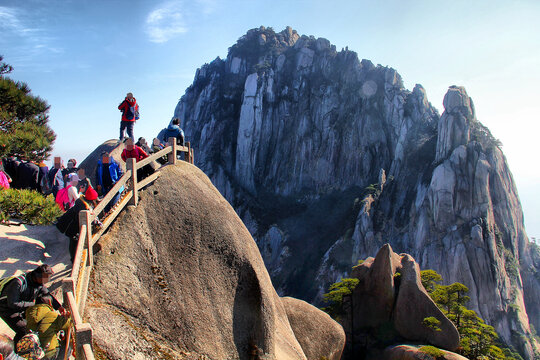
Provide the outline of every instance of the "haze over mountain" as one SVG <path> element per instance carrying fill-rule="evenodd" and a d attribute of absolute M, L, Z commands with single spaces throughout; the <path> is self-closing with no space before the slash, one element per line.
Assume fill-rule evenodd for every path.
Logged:
<path fill-rule="evenodd" d="M 329 284 L 348 274 L 358 260 L 374 255 L 383 243 L 389 242 L 394 250 L 411 254 L 423 269 L 431 268 L 441 273 L 448 282 L 460 281 L 470 288 L 470 307 L 495 328 L 505 341 L 516 345 L 527 358 L 532 359 L 534 346 L 529 323 L 540 329 L 540 308 L 537 300 L 540 296 L 540 251 L 527 238 L 523 224 L 523 215 L 514 182 L 498 142 L 476 118 L 473 102 L 463 87 L 450 86 L 444 100 L 444 111 L 441 115 L 429 102 L 422 85 L 416 85 L 412 91 L 405 89 L 401 77 L 394 69 L 373 64 L 347 49 L 339 51 L 326 39 L 298 35 L 291 27 L 279 33 L 262 27 L 251 30 L 230 48 L 226 60 L 218 58 L 198 69 L 194 81 L 178 104 L 174 113 L 182 119 L 187 138 L 199 145 L 196 162 L 233 206 L 257 242 L 278 293 L 318 303 Z"/>

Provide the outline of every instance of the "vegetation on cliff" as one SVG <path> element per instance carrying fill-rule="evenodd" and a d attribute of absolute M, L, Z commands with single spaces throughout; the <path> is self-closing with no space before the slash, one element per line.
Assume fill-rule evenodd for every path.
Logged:
<path fill-rule="evenodd" d="M 50 107 L 45 100 L 31 94 L 31 90 L 26 83 L 15 81 L 4 76 L 14 70 L 11 66 L 2 62 L 3 56 L 0 57 L 0 157 L 15 156 L 28 161 L 42 161 L 49 157 L 56 135 L 48 125 L 48 111 Z"/>
<path fill-rule="evenodd" d="M 492 326 L 487 324 L 472 310 L 467 308 L 466 305 L 470 298 L 467 294 L 469 290 L 466 286 L 458 282 L 448 285 L 440 285 L 443 280 L 442 276 L 433 270 L 423 270 L 421 274 L 422 284 L 432 299 L 447 318 L 453 322 L 460 334 L 460 346 L 456 352 L 470 359 L 522 360 L 521 356 L 511 349 L 502 347 L 499 341 L 499 337 Z M 321 309 L 338 321 L 344 315 L 343 300 L 344 296 L 352 294 L 359 280 L 354 278 L 343 278 L 342 280 L 331 285 L 327 293 L 323 295 L 324 300 L 328 305 Z M 436 331 L 441 331 L 437 326 L 441 323 L 434 317 L 429 317 L 424 319 L 423 325 L 430 327 Z M 430 346 L 419 349 L 432 355 L 439 350 L 435 347 Z M 395 272 L 398 277 L 401 273 Z"/>

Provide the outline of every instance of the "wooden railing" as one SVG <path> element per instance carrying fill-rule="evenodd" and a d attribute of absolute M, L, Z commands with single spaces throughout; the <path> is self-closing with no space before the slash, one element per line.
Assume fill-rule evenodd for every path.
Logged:
<path fill-rule="evenodd" d="M 138 162 L 131 158 L 127 162 L 127 171 L 92 211 L 83 211 L 79 212 L 80 235 L 71 273 L 69 277 L 63 280 L 62 285 L 64 297 L 64 306 L 69 312 L 74 327 L 75 351 L 77 359 L 94 360 L 94 355 L 92 345 L 92 326 L 88 323 L 84 323 L 82 319 L 84 312 L 91 272 L 93 267 L 93 257 L 92 246 L 98 242 L 102 235 L 127 205 L 138 205 L 138 191 L 157 179 L 160 174 L 159 170 L 141 181 L 137 182 L 137 170 L 166 155 L 168 159 L 167 164 L 175 165 L 177 161 L 177 154 L 183 151 L 185 160 L 193 165 L 194 155 L 189 142 L 184 146 L 178 146 L 175 138 L 170 138 L 167 147 Z M 115 196 L 127 185 L 128 190 L 123 192 L 123 195 L 103 221 L 102 225 L 93 235 L 92 228 L 92 223 L 100 215 Z M 67 345 L 71 341 L 68 334 Z"/>

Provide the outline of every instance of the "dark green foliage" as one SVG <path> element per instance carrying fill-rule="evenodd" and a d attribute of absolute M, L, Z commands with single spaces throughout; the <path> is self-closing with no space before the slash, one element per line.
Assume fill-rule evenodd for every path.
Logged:
<path fill-rule="evenodd" d="M 25 223 L 40 225 L 47 225 L 53 223 L 62 213 L 55 201 L 52 195 L 45 197 L 38 192 L 31 190 L 5 189 L 0 191 L 0 223 L 7 223 L 12 218 L 20 219 Z"/>
<path fill-rule="evenodd" d="M 471 140 L 479 142 L 487 150 L 493 150 L 502 146 L 502 142 L 498 139 L 497 139 L 491 134 L 490 130 L 478 121 L 471 122 Z"/>
<path fill-rule="evenodd" d="M 12 66 L 3 62 L 2 63 L 3 58 L 4 57 L 0 55 L 0 75 L 6 74 L 12 72 L 13 68 Z"/>
<path fill-rule="evenodd" d="M 444 359 L 444 352 L 437 348 L 433 346 L 424 346 L 420 348 L 419 347 L 419 351 L 423 352 L 429 355 L 435 359 L 437 360 L 442 359 Z"/>
<path fill-rule="evenodd" d="M 513 354 L 509 349 L 501 349 L 497 344 L 498 336 L 492 326 L 488 325 L 472 310 L 468 309 L 465 305 L 470 299 L 467 295 L 469 289 L 464 285 L 460 283 L 454 283 L 450 285 L 439 285 L 438 283 L 442 281 L 442 276 L 433 270 L 422 270 L 421 275 L 422 283 L 430 295 L 433 300 L 441 310 L 456 326 L 460 334 L 460 347 L 458 351 L 460 354 L 470 359 L 520 359 L 512 355 L 507 355 L 506 353 Z M 429 326 L 429 321 L 424 325 Z"/>
<path fill-rule="evenodd" d="M 519 264 L 517 260 L 513 254 L 509 249 L 504 249 L 505 268 L 507 273 L 511 279 L 517 280 L 519 276 Z"/>
<path fill-rule="evenodd" d="M 326 312 L 331 316 L 336 319 L 341 316 L 342 310 L 343 296 L 350 295 L 359 282 L 359 280 L 354 278 L 344 278 L 339 282 L 337 282 L 331 285 L 328 293 L 324 294 L 323 297 L 324 302 L 329 304 L 328 306 L 321 309 Z"/>
<path fill-rule="evenodd" d="M 438 326 L 442 323 L 436 318 L 431 316 L 423 319 L 422 323 L 423 325 L 432 329 L 436 331 L 442 331 L 442 329 Z"/>
<path fill-rule="evenodd" d="M 34 161 L 42 161 L 49 157 L 56 135 L 48 125 L 48 115 L 49 105 L 41 98 L 31 95 L 31 91 L 27 84 L 21 82 L 17 82 L 0 75 L 0 157 L 16 156 L 22 159 Z M 9 72 L 9 70 L 3 62 L 0 66 L 0 71 Z"/>

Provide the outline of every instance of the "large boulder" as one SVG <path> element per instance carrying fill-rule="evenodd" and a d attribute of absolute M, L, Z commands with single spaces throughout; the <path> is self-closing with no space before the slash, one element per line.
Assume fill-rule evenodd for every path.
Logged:
<path fill-rule="evenodd" d="M 183 161 L 175 166 L 165 166 L 156 182 L 141 193 L 139 205 L 123 212 L 109 231 L 100 241 L 103 250 L 96 255 L 94 273 L 85 317 L 93 326 L 95 347 L 111 359 L 175 358 L 205 356 L 211 359 L 246 359 L 256 355 L 269 359 L 307 359 L 291 328 L 284 305 L 273 287 L 257 247 L 250 234 L 229 204 L 199 169 Z M 340 344 L 328 347 L 328 355 L 339 351 Z M 322 313 L 312 308 L 313 313 Z"/>
<path fill-rule="evenodd" d="M 420 350 L 422 346 L 402 345 L 388 347 L 383 354 L 383 360 L 432 360 L 435 358 L 432 356 L 428 354 L 430 353 Z M 455 353 L 443 350 L 438 350 L 443 354 L 445 360 L 467 360 L 467 358 Z"/>
<path fill-rule="evenodd" d="M 399 290 L 394 311 L 394 324 L 396 329 L 400 335 L 409 340 L 425 342 L 444 349 L 455 350 L 459 345 L 460 338 L 458 331 L 455 326 L 440 310 L 430 297 L 422 285 L 420 274 L 420 269 L 418 265 L 411 256 L 406 254 L 402 257 L 401 264 L 401 277 Z M 435 330 L 424 325 L 423 320 L 427 317 L 435 317 L 440 323 L 438 326 L 440 330 Z"/>
<path fill-rule="evenodd" d="M 306 302 L 301 300 L 289 297 L 283 297 L 282 302 L 286 310 L 289 321 L 293 331 L 305 354 L 308 359 L 319 360 L 324 358 L 330 360 L 340 360 L 345 343 L 345 334 L 342 327 L 327 314 Z"/>
<path fill-rule="evenodd" d="M 421 282 L 419 266 L 409 254 L 395 254 L 390 245 L 386 244 L 381 247 L 374 259 L 370 258 L 354 268 L 351 275 L 359 280 L 350 297 L 344 297 L 344 313 L 340 321 L 347 335 L 347 341 L 345 351 L 345 358 L 350 359 L 368 354 L 372 357 L 380 356 L 379 351 L 389 346 L 409 341 L 422 342 L 449 350 L 455 350 L 459 344 L 459 333 L 451 321 L 441 312 L 423 287 Z M 440 332 L 423 324 L 423 320 L 428 317 L 434 317 L 440 321 Z"/>

